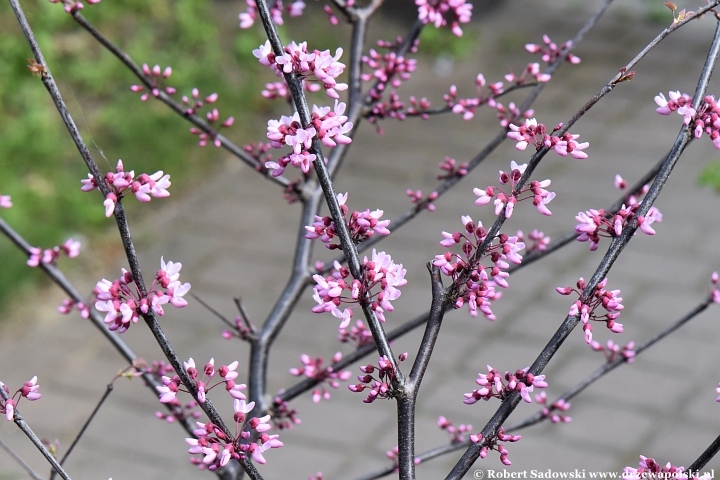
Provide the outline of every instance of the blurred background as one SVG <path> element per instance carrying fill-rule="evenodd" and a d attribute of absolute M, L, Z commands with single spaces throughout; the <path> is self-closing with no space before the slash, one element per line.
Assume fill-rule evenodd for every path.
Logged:
<path fill-rule="evenodd" d="M 162 170 L 172 175 L 171 197 L 144 204 L 125 202 L 145 272 L 157 270 L 160 256 L 183 263 L 182 276 L 199 296 L 232 320 L 236 314 L 232 298 L 241 296 L 255 324 L 262 322 L 288 277 L 299 207 L 285 203 L 280 192 L 219 148 L 198 146 L 188 124 L 157 101 L 142 102 L 129 88 L 137 80 L 54 3 L 26 0 L 23 5 L 67 103 L 100 167 L 110 171 L 120 157 L 136 173 Z M 537 426 L 510 448 L 511 469 L 614 470 L 637 463 L 638 454 L 688 466 L 720 432 L 719 407 L 714 401 L 718 377 L 716 312 L 710 312 L 572 401 L 572 424 Z M 70 236 L 83 242 L 83 255 L 59 265 L 88 294 L 99 278 L 114 279 L 125 264 L 114 226 L 105 217 L 98 193 L 83 194 L 78 187 L 87 173 L 43 87 L 26 69 L 30 51 L 8 6 L 0 10 L 0 192 L 12 196 L 14 207 L 0 214 L 34 245 L 48 249 Z M 676 32 L 639 64 L 635 80 L 621 85 L 571 130 L 590 143 L 586 162 L 549 156 L 537 171 L 537 179 L 551 178 L 556 195 L 550 218 L 541 217 L 530 205 L 520 204 L 506 233 L 537 228 L 554 238 L 571 230 L 578 211 L 609 206 L 618 195 L 611 182 L 617 172 L 632 184 L 669 149 L 680 126 L 680 116 L 657 116 L 653 96 L 673 90 L 693 93 L 715 23 L 709 16 Z M 174 67 L 169 82 L 182 96 L 196 86 L 203 96 L 217 91 L 220 117 L 235 116 L 235 125 L 223 133 L 239 145 L 264 140 L 267 119 L 288 113 L 285 105 L 263 99 L 258 92 L 275 78 L 250 52 L 265 40 L 260 25 L 239 31 L 237 15 L 245 10 L 245 1 L 107 0 L 82 11 L 88 20 L 140 63 Z M 44 399 L 19 407 L 37 433 L 66 447 L 110 379 L 124 365 L 99 334 L 74 314 L 63 317 L 54 310 L 63 297 L 9 242 L 0 240 L 0 380 L 15 387 L 37 373 Z M 593 272 L 607 244 L 591 255 L 586 244 L 574 244 L 510 278 L 511 290 L 497 303 L 495 324 L 460 311 L 449 314 L 421 393 L 418 415 L 418 452 L 447 440 L 435 423 L 440 414 L 480 430 L 497 404 L 463 405 L 462 398 L 488 363 L 502 372 L 528 366 L 567 313 L 568 300 L 553 291 Z M 708 138 L 692 143 L 657 204 L 666 216 L 655 237 L 637 236 L 611 273 L 609 287 L 623 289 L 625 334 L 618 336 L 596 329 L 598 341 L 642 342 L 693 307 L 708 292 L 710 272 L 719 267 L 716 184 L 720 161 Z M 422 31 L 417 73 L 398 93 L 426 97 L 438 106 L 451 83 L 458 86 L 460 98 L 475 95 L 474 78 L 481 71 L 490 82 L 539 59 L 524 52 L 525 43 L 540 43 L 545 32 L 558 44 L 572 37 L 600 1 L 551 0 L 542 2 L 478 1 L 462 38 L 430 26 Z M 437 184 L 438 165 L 446 155 L 467 162 L 500 130 L 493 112 L 480 109 L 469 123 L 456 116 L 383 122 L 384 137 L 364 122 L 335 188 L 350 192 L 350 209 L 383 208 L 386 218 L 395 218 L 411 206 L 404 190 L 410 188 L 429 193 Z M 304 478 L 322 469 L 326 479 L 355 477 L 386 464 L 384 453 L 396 444 L 392 401 L 366 405 L 343 384 L 330 401 L 314 406 L 307 395 L 292 402 L 304 423 L 281 435 L 286 447 L 266 454 L 265 478 Z M 152 418 L 158 404 L 138 381 L 120 383 L 67 465 L 74 478 L 211 478 L 188 464 L 181 429 Z M 662 1 L 617 1 L 575 53 L 583 59 L 579 66 L 563 65 L 534 107 L 538 120 L 551 127 L 566 120 L 673 19 Z M 492 207 L 476 208 L 471 188 L 497 184 L 497 171 L 530 158 L 507 143 L 411 226 L 391 236 L 380 246 L 407 267 L 409 281 L 388 320 L 388 329 L 426 310 L 430 303 L 425 263 L 441 252 L 439 232 L 459 229 L 461 214 L 491 223 Z M 312 315 L 309 290 L 274 347 L 270 383 L 273 391 L 295 384 L 287 369 L 299 366 L 300 353 L 326 357 L 351 348 L 336 342 L 335 317 Z M 221 339 L 223 325 L 193 301 L 186 309 L 168 311 L 160 322 L 182 357 L 227 364 L 248 359 L 245 345 Z M 602 356 L 587 348 L 578 330 L 547 369 L 551 400 L 602 363 Z M 308 41 L 310 48 L 333 50 L 348 39 L 348 26 L 330 28 L 320 3 L 310 2 L 303 18 L 285 17 L 282 40 Z M 387 1 L 368 36 L 368 46 L 403 35 L 418 13 L 412 1 Z M 12 424 L 1 423 L 0 436 L 42 473 L 48 469 Z M 160 358 L 143 325 L 135 325 L 124 338 L 147 361 Z M 439 478 L 454 464 L 457 454 L 419 466 L 418 478 Z M 27 478 L 8 456 L 0 452 L 0 480 Z M 413 358 L 420 331 L 393 345 Z M 501 469 L 496 452 L 475 467 Z M 536 411 L 533 406 L 521 405 L 510 423 Z M 316 248 L 317 260 L 333 258 L 322 248 Z M 524 91 L 502 100 L 522 102 Z M 330 103 L 320 94 L 313 102 Z"/>

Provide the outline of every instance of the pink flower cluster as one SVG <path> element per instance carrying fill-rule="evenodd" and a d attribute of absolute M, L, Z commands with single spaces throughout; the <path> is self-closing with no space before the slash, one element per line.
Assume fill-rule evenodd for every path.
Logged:
<path fill-rule="evenodd" d="M 507 88 L 502 81 L 488 84 L 483 74 L 479 73 L 475 80 L 477 97 L 462 98 L 458 99 L 457 87 L 452 85 L 448 93 L 442 96 L 448 108 L 455 114 L 462 114 L 465 121 L 473 118 L 478 107 L 486 104 L 497 111 L 497 116 L 500 120 L 500 124 L 504 129 L 510 124 L 510 120 L 521 115 L 525 118 L 531 118 L 535 111 L 531 109 L 523 112 L 512 102 L 506 107 L 495 99 L 510 89 L 522 86 L 531 85 L 528 81 L 528 76 L 534 79 L 535 83 L 543 83 L 549 81 L 550 75 L 541 74 L 538 63 L 529 63 L 518 78 L 512 71 L 504 76 L 505 80 L 510 83 Z"/>
<path fill-rule="evenodd" d="M 292 96 L 287 85 L 284 81 L 282 82 L 276 82 L 266 83 L 265 88 L 261 93 L 262 96 L 270 100 L 277 99 L 283 99 L 288 102 L 292 101 Z M 318 92 L 322 87 L 316 83 L 307 82 L 303 80 L 302 85 L 305 91 L 312 92 Z"/>
<path fill-rule="evenodd" d="M 529 253 L 535 251 L 545 251 L 551 240 L 549 236 L 544 236 L 546 235 L 542 232 L 535 229 L 530 232 L 526 239 L 524 233 L 520 230 L 518 230 L 517 235 L 519 241 L 525 243 L 526 247 L 524 252 Z"/>
<path fill-rule="evenodd" d="M 381 235 L 387 235 L 391 232 L 386 228 L 390 224 L 390 220 L 380 220 L 384 212 L 378 209 L 372 212 L 368 209 L 363 212 L 354 211 L 348 220 L 347 216 L 350 211 L 346 205 L 348 194 L 337 194 L 338 200 L 344 221 L 347 227 L 353 242 L 358 244 L 365 240 L 370 238 L 376 234 Z M 316 215 L 314 223 L 310 226 L 305 226 L 306 233 L 305 238 L 312 239 L 320 239 L 328 249 L 340 249 L 343 247 L 338 243 L 331 243 L 337 234 L 336 227 L 331 217 L 327 216 L 321 217 Z"/>
<path fill-rule="evenodd" d="M 213 358 L 203 367 L 203 376 L 198 378 L 199 373 L 192 358 L 187 361 L 189 362 L 184 362 L 184 367 L 187 374 L 196 384 L 198 393 L 196 400 L 200 403 L 206 402 L 206 393 L 219 385 L 224 384 L 225 389 L 232 398 L 243 400 L 247 397 L 241 392 L 246 388 L 246 384 L 237 384 L 233 381 L 239 375 L 236 371 L 238 364 L 237 360 L 229 365 L 224 365 L 215 370 Z M 163 385 L 156 388 L 160 394 L 159 401 L 162 403 L 170 403 L 175 402 L 178 391 L 189 392 L 180 389 L 182 384 L 179 376 L 175 375 L 171 377 L 163 375 L 162 380 Z M 222 379 L 213 385 L 208 386 L 211 380 L 217 374 Z"/>
<path fill-rule="evenodd" d="M 546 134 L 546 128 L 544 124 L 538 123 L 536 119 L 526 119 L 524 125 L 520 126 L 509 124 L 510 132 L 508 132 L 507 137 L 517 141 L 516 149 L 522 151 L 526 149 L 529 144 L 533 144 L 537 151 L 544 147 L 554 149 L 557 154 L 564 157 L 569 155 L 576 159 L 586 159 L 588 156 L 583 150 L 589 146 L 589 142 L 579 143 L 576 140 L 580 135 L 574 135 L 567 132 L 561 136 L 553 136 Z M 553 133 L 561 129 L 563 124 L 559 124 L 553 129 Z"/>
<path fill-rule="evenodd" d="M 170 413 L 155 411 L 155 417 L 168 423 L 173 423 L 176 421 L 185 421 L 189 419 L 197 420 L 202 416 L 202 412 L 198 409 L 198 403 L 194 398 L 185 404 L 181 404 L 176 397 L 164 403 L 171 408 Z M 143 368 L 142 371 L 152 374 L 157 377 L 168 377 L 174 375 L 174 368 L 169 364 L 163 361 L 153 361 L 152 366 Z"/>
<path fill-rule="evenodd" d="M 34 401 L 40 399 L 42 394 L 38 393 L 39 386 L 37 383 L 37 376 L 34 376 L 32 379 L 26 382 L 11 397 L 9 388 L 0 381 L 0 388 L 4 389 L 5 392 L 9 398 L 5 402 L 0 396 L 0 414 L 4 414 L 7 421 L 13 421 L 15 409 L 21 398 L 26 398 L 30 401 Z"/>
<path fill-rule="evenodd" d="M 394 43 L 389 41 L 378 40 L 378 47 L 388 51 L 382 54 L 374 49 L 368 50 L 368 55 L 364 55 L 361 59 L 364 64 L 374 72 L 370 73 L 364 73 L 360 76 L 362 80 L 368 82 L 374 79 L 378 82 L 376 86 L 371 89 L 369 93 L 371 99 L 375 101 L 379 100 L 388 85 L 394 88 L 399 88 L 403 81 L 408 80 L 417 67 L 417 61 L 397 54 L 397 50 L 402 43 L 402 39 L 398 37 Z M 415 53 L 417 50 L 417 40 L 410 49 L 410 53 Z M 377 112 L 370 113 L 370 118 L 375 117 Z"/>
<path fill-rule="evenodd" d="M 327 383 L 332 388 L 337 389 L 340 385 L 339 381 L 346 381 L 351 377 L 352 373 L 350 371 L 334 372 L 331 366 L 323 367 L 324 359 L 320 357 L 314 359 L 303 353 L 300 358 L 303 364 L 303 368 L 290 368 L 290 374 L 294 376 L 303 376 L 314 379 L 319 382 Z M 321 399 L 330 400 L 330 394 L 328 390 L 324 388 L 314 388 L 312 395 L 313 402 L 318 403 Z M 338 362 L 342 357 L 342 352 L 337 352 L 332 358 L 332 363 Z"/>
<path fill-rule="evenodd" d="M 85 319 L 89 318 L 90 314 L 90 309 L 85 303 L 81 302 L 76 302 L 71 299 L 65 299 L 60 306 L 57 307 L 57 311 L 62 314 L 69 314 L 75 306 L 79 310 L 81 318 Z"/>
<path fill-rule="evenodd" d="M 252 332 L 251 328 L 247 325 L 246 325 L 241 316 L 235 316 L 235 329 L 231 331 L 232 330 L 225 330 L 222 334 L 223 338 L 228 339 L 234 338 L 236 337 L 242 340 L 246 340 Z"/>
<path fill-rule="evenodd" d="M 303 81 L 313 75 L 323 86 L 328 96 L 335 99 L 339 98 L 338 91 L 345 91 L 349 86 L 344 83 L 337 83 L 336 79 L 341 75 L 345 68 L 344 64 L 338 61 L 343 52 L 342 48 L 338 48 L 334 56 L 327 50 L 323 51 L 315 50 L 311 53 L 307 50 L 307 41 L 298 44 L 294 42 L 284 47 L 284 52 L 282 56 L 276 56 L 272 49 L 270 42 L 266 40 L 266 43 L 253 51 L 253 55 L 257 57 L 262 65 L 269 67 L 281 78 L 286 74 L 293 72 Z"/>
<path fill-rule="evenodd" d="M 543 35 L 543 43 L 546 45 L 530 44 L 526 44 L 525 49 L 531 54 L 540 53 L 542 60 L 548 64 L 553 63 L 556 59 L 560 57 L 563 51 L 570 48 L 573 44 L 570 40 L 559 46 L 552 41 L 548 35 Z M 573 64 L 579 64 L 582 60 L 568 51 L 565 55 L 565 60 Z"/>
<path fill-rule="evenodd" d="M 390 255 L 373 249 L 372 256 L 370 260 L 366 256 L 362 264 L 362 279 L 352 279 L 350 272 L 347 268 L 342 266 L 336 261 L 334 265 L 335 271 L 329 276 L 314 275 L 315 284 L 313 298 L 318 304 L 311 310 L 315 313 L 330 312 L 337 318 L 341 319 L 340 330 L 346 328 L 351 322 L 353 313 L 352 306 L 341 311 L 339 307 L 342 303 L 354 305 L 361 302 L 366 302 L 375 313 L 380 321 L 385 322 L 384 312 L 395 310 L 390 302 L 400 297 L 401 291 L 397 288 L 406 285 L 405 275 L 406 271 L 401 264 L 395 264 Z M 379 287 L 380 292 L 372 293 L 374 287 Z M 343 296 L 343 291 L 348 291 L 349 296 Z"/>
<path fill-rule="evenodd" d="M 155 97 L 159 97 L 162 88 L 168 95 L 172 95 L 176 93 L 176 89 L 172 87 L 161 87 L 162 81 L 170 77 L 172 73 L 172 68 L 168 65 L 163 71 L 159 65 L 155 65 L 151 70 L 147 64 L 143 64 L 142 69 L 146 77 L 152 86 L 150 92 Z M 132 85 L 130 88 L 132 92 L 138 93 L 143 92 L 146 88 L 142 85 Z M 141 101 L 147 101 L 149 97 L 149 93 L 145 92 L 140 97 Z"/>
<path fill-rule="evenodd" d="M 130 326 L 130 322 L 137 323 L 139 316 L 149 313 L 151 307 L 158 316 L 164 315 L 163 305 L 169 303 L 177 308 L 181 308 L 187 305 L 187 301 L 183 297 L 191 288 L 189 283 L 181 284 L 179 280 L 179 273 L 182 263 L 166 262 L 161 257 L 161 269 L 157 271 L 154 281 L 148 290 L 148 294 L 143 297 L 134 285 L 134 280 L 132 274 L 124 269 L 120 278 L 111 282 L 105 279 L 98 282 L 94 290 L 97 300 L 94 306 L 97 310 L 106 314 L 104 322 L 110 325 L 109 329 L 124 333 Z"/>
<path fill-rule="evenodd" d="M 590 250 L 595 251 L 598 247 L 600 237 L 615 237 L 620 235 L 625 227 L 633 221 L 642 201 L 634 195 L 628 196 L 627 205 L 623 204 L 621 209 L 610 219 L 603 209 L 598 210 L 592 209 L 579 213 L 575 218 L 578 223 L 575 227 L 575 232 L 579 234 L 577 240 L 581 242 L 590 242 Z M 637 222 L 640 230 L 647 235 L 655 235 L 655 231 L 650 225 L 655 222 L 662 223 L 663 215 L 654 205 L 649 210 L 646 216 L 637 216 Z M 620 176 L 616 174 L 615 183 L 616 187 L 622 190 L 626 189 L 626 183 Z M 649 187 L 645 186 L 642 193 L 646 193 Z"/>
<path fill-rule="evenodd" d="M 542 215 L 550 216 L 552 214 L 546 206 L 555 198 L 555 193 L 544 189 L 551 184 L 551 180 L 547 179 L 541 182 L 533 181 L 527 186 L 516 192 L 516 185 L 521 178 L 527 167 L 527 164 L 519 165 L 514 161 L 511 161 L 511 172 L 500 171 L 499 182 L 503 185 L 510 184 L 510 192 L 505 192 L 498 187 L 499 194 L 496 191 L 496 187 L 490 186 L 483 190 L 479 188 L 473 188 L 473 193 L 479 197 L 475 202 L 476 205 L 486 205 L 497 193 L 497 197 L 494 202 L 495 208 L 495 214 L 498 215 L 504 210 L 506 218 L 510 218 L 517 202 L 533 198 L 533 204 Z M 527 197 L 521 197 L 522 193 L 530 192 Z"/>
<path fill-rule="evenodd" d="M 345 103 L 336 101 L 333 110 L 329 107 L 318 107 L 313 105 L 311 122 L 306 128 L 302 127 L 298 113 L 295 113 L 292 117 L 282 116 L 280 120 L 268 120 L 267 135 L 273 148 L 281 148 L 285 145 L 291 146 L 294 150 L 290 154 L 279 158 L 277 162 L 268 161 L 264 164 L 271 171 L 273 176 L 278 176 L 282 174 L 287 166 L 291 164 L 300 168 L 305 174 L 309 171 L 311 162 L 316 159 L 316 155 L 310 152 L 313 138 L 317 136 L 327 147 L 334 147 L 337 143 L 344 144 L 352 143 L 352 139 L 345 135 L 352 130 L 352 122 L 348 122 L 348 117 L 343 115 L 346 107 Z"/>
<path fill-rule="evenodd" d="M 228 464 L 231 459 L 245 460 L 249 454 L 257 463 L 262 464 L 266 463 L 263 453 L 272 448 L 279 448 L 283 446 L 277 435 L 269 435 L 265 433 L 272 428 L 269 415 L 247 419 L 246 415 L 254 409 L 254 402 L 246 403 L 244 399 L 236 399 L 234 403 L 236 432 L 241 432 L 231 439 L 219 428 L 210 422 L 206 423 L 197 422 L 193 434 L 198 438 L 186 438 L 186 443 L 191 446 L 188 451 L 191 455 L 203 455 L 202 459 L 194 457 L 190 461 L 202 469 L 216 470 Z"/>
<path fill-rule="evenodd" d="M 454 35 L 460 37 L 463 33 L 459 25 L 470 21 L 473 7 L 469 1 L 465 0 L 415 0 L 416 5 L 418 5 L 418 18 L 424 24 L 433 23 L 436 29 L 449 24 Z"/>
<path fill-rule="evenodd" d="M 82 10 L 84 8 L 84 4 L 82 2 L 73 0 L 48 0 L 52 3 L 62 3 L 66 12 L 71 14 L 78 11 Z M 91 5 L 99 3 L 102 0 L 84 0 Z"/>
<path fill-rule="evenodd" d="M 627 363 L 631 363 L 634 361 L 636 353 L 633 349 L 635 345 L 634 341 L 628 342 L 621 350 L 620 346 L 609 340 L 605 346 L 593 340 L 590 344 L 591 348 L 595 351 L 602 352 L 608 362 L 612 362 L 621 355 Z"/>
<path fill-rule="evenodd" d="M 291 429 L 293 425 L 300 424 L 301 420 L 297 416 L 298 411 L 290 407 L 288 402 L 283 400 L 279 397 L 275 397 L 273 404 L 273 411 L 272 420 L 274 427 L 280 430 L 287 429 Z"/>
<path fill-rule="evenodd" d="M 455 159 L 446 156 L 444 160 L 438 166 L 443 173 L 437 176 L 438 180 L 450 178 L 461 177 L 465 177 L 468 173 L 469 163 L 465 162 L 458 164 Z"/>
<path fill-rule="evenodd" d="M 543 418 L 549 418 L 552 423 L 567 423 L 571 422 L 572 418 L 559 412 L 565 412 L 570 408 L 571 404 L 563 399 L 562 398 L 558 400 L 551 405 L 547 407 L 547 396 L 545 392 L 541 392 L 535 395 L 535 402 L 543 406 L 542 412 Z"/>
<path fill-rule="evenodd" d="M 464 257 L 449 251 L 441 255 L 436 255 L 433 265 L 440 267 L 442 273 L 452 278 L 457 290 L 457 299 L 454 308 L 460 308 L 467 302 L 471 316 L 476 317 L 479 309 L 490 321 L 496 319 L 491 309 L 491 302 L 500 298 L 502 294 L 495 290 L 496 285 L 506 289 L 508 285 L 506 279 L 510 275 L 505 271 L 509 266 L 508 261 L 517 264 L 521 264 L 522 256 L 517 253 L 525 247 L 524 243 L 520 242 L 516 236 L 510 237 L 504 234 L 498 235 L 498 244 L 490 245 L 482 257 L 476 258 L 477 249 L 485 240 L 486 232 L 480 221 L 477 226 L 469 216 L 462 216 L 461 220 L 465 227 L 465 233 L 457 232 L 452 233 L 442 232 L 444 239 L 439 244 L 448 248 L 461 243 Z M 489 258 L 493 266 L 485 267 L 480 262 Z"/>
<path fill-rule="evenodd" d="M 104 177 L 105 182 L 110 191 L 106 196 L 104 203 L 106 217 L 112 216 L 117 202 L 130 190 L 140 202 L 149 202 L 151 197 L 162 198 L 169 196 L 170 194 L 167 189 L 171 184 L 169 175 L 163 175 L 163 170 L 150 175 L 144 173 L 135 178 L 134 171 L 124 172 L 122 160 L 118 160 L 115 173 L 109 171 Z M 92 175 L 88 173 L 88 179 L 81 180 L 82 186 L 81 191 L 88 192 L 98 188 L 96 181 Z"/>
<path fill-rule="evenodd" d="M 431 192 L 426 199 L 425 199 L 421 190 L 417 190 L 407 189 L 406 193 L 410 199 L 411 202 L 416 205 L 416 210 L 421 210 L 424 208 L 430 211 L 434 211 L 436 208 L 432 202 L 438 198 L 438 193 L 435 191 Z"/>
<path fill-rule="evenodd" d="M 652 458 L 646 457 L 641 455 L 638 468 L 628 467 L 624 467 L 622 476 L 623 480 L 638 480 L 648 478 L 683 480 L 687 480 L 688 476 L 684 471 L 684 467 L 678 467 L 674 466 L 669 462 L 663 467 Z M 709 473 L 699 478 L 710 478 Z"/>
<path fill-rule="evenodd" d="M 273 0 L 275 1 L 268 2 L 273 22 L 277 25 L 283 25 L 283 10 L 287 11 L 289 15 L 294 17 L 301 16 L 306 5 L 303 0 L 294 0 L 291 4 L 284 8 L 282 0 Z M 247 6 L 246 12 L 239 14 L 240 28 L 245 29 L 251 27 L 255 22 L 258 13 L 257 6 L 254 0 L 246 0 Z"/>
<path fill-rule="evenodd" d="M 0 208 L 11 208 L 13 204 L 12 205 L 11 197 L 8 195 L 0 195 Z"/>
<path fill-rule="evenodd" d="M 579 313 L 583 326 L 586 343 L 592 346 L 592 325 L 589 321 L 595 321 L 604 322 L 609 330 L 615 333 L 621 333 L 623 330 L 623 325 L 615 321 L 620 315 L 624 307 L 621 303 L 620 290 L 607 291 L 604 287 L 607 285 L 608 279 L 604 279 L 596 286 L 594 291 L 588 299 L 583 299 L 583 292 L 586 287 L 586 283 L 581 276 L 576 285 L 577 289 L 570 287 L 557 287 L 556 291 L 562 295 L 569 295 L 575 292 L 581 297 L 571 305 L 568 316 L 577 316 Z M 595 312 L 600 305 L 606 310 L 606 314 L 598 316 Z"/>
<path fill-rule="evenodd" d="M 470 441 L 476 444 L 483 443 L 479 453 L 480 458 L 485 458 L 490 450 L 497 450 L 500 454 L 500 459 L 503 464 L 507 466 L 512 465 L 508 457 L 508 451 L 505 446 L 499 443 L 500 441 L 509 442 L 516 442 L 521 439 L 521 435 L 513 435 L 505 434 L 503 427 L 500 427 L 497 434 L 494 437 L 484 438 L 481 432 L 475 435 L 470 435 Z"/>
<path fill-rule="evenodd" d="M 513 392 L 518 391 L 525 402 L 532 403 L 530 395 L 533 391 L 535 387 L 540 388 L 545 388 L 549 385 L 544 380 L 546 375 L 534 375 L 529 372 L 529 367 L 516 371 L 513 375 L 509 372 L 505 372 L 504 376 L 498 371 L 488 365 L 488 374 L 479 373 L 476 382 L 481 388 L 464 394 L 465 399 L 464 403 L 470 405 L 474 404 L 481 399 L 487 401 L 493 398 L 504 399 Z"/>
<path fill-rule="evenodd" d="M 663 115 L 670 115 L 672 112 L 676 112 L 684 117 L 684 125 L 693 125 L 695 138 L 700 139 L 704 132 L 709 136 L 715 148 L 720 150 L 720 109 L 714 97 L 709 95 L 704 98 L 696 111 L 692 106 L 692 98 L 686 94 L 682 94 L 678 91 L 673 92 L 671 91 L 669 95 L 670 100 L 666 100 L 662 92 L 654 99 L 658 106 L 656 112 Z"/>
<path fill-rule="evenodd" d="M 37 267 L 40 263 L 47 264 L 55 263 L 62 253 L 73 259 L 78 256 L 81 245 L 79 241 L 75 241 L 71 238 L 69 238 L 60 246 L 56 246 L 51 249 L 47 249 L 43 250 L 35 247 L 31 247 L 29 258 L 26 263 L 31 267 Z"/>
<path fill-rule="evenodd" d="M 448 420 L 443 416 L 438 417 L 438 427 L 442 430 L 446 430 L 450 434 L 451 438 L 451 443 L 460 443 L 465 441 L 464 435 L 468 432 L 472 430 L 472 425 L 468 424 L 461 424 L 456 427 Z"/>
<path fill-rule="evenodd" d="M 387 357 L 384 356 L 379 358 L 378 367 L 369 364 L 358 368 L 365 374 L 357 377 L 360 383 L 353 385 L 348 385 L 349 390 L 357 393 L 362 392 L 366 389 L 370 390 L 368 396 L 362 401 L 365 403 L 373 403 L 377 398 L 387 399 L 392 398 L 392 384 L 396 376 L 396 372 L 392 364 Z M 407 360 L 407 353 L 403 353 L 399 355 L 399 362 Z M 377 370 L 377 378 L 373 375 Z"/>
<path fill-rule="evenodd" d="M 353 342 L 357 348 L 375 342 L 370 331 L 361 320 L 357 320 L 355 326 L 353 326 L 348 329 L 347 327 L 339 329 L 338 340 L 343 343 Z"/>
<path fill-rule="evenodd" d="M 203 106 L 215 103 L 218 98 L 218 94 L 214 93 L 204 98 L 204 101 L 199 99 L 199 91 L 196 87 L 192 89 L 191 98 L 183 95 L 182 100 L 186 107 L 186 115 L 195 115 Z M 209 139 L 213 141 L 212 142 L 218 149 L 222 144 L 219 138 L 217 138 L 218 132 L 214 129 L 208 133 L 196 127 L 191 127 L 189 130 L 191 134 L 199 136 L 199 146 L 203 147 L 207 145 Z M 206 113 L 205 118 L 211 129 L 215 123 L 219 121 L 220 117 L 218 109 L 214 108 L 213 110 Z M 220 124 L 220 128 L 228 128 L 234 124 L 234 117 L 230 116 Z"/>
<path fill-rule="evenodd" d="M 710 297 L 714 303 L 720 303 L 720 289 L 718 289 L 718 283 L 720 279 L 718 272 L 713 272 L 711 279 L 713 287 L 711 292 Z"/>

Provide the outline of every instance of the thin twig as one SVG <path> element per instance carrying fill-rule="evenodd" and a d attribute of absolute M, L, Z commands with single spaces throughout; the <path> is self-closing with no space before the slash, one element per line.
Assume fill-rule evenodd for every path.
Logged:
<path fill-rule="evenodd" d="M 60 465 L 63 465 L 85 432 L 105 401 L 113 390 L 113 383 L 109 383 L 106 387 L 105 391 L 98 403 L 80 430 L 63 457 L 60 461 Z M 58 471 L 53 471 L 50 476 L 50 480 L 54 479 Z"/>
<path fill-rule="evenodd" d="M 222 147 L 258 172 L 263 165 L 221 134 L 217 132 L 200 116 L 193 114 L 188 114 L 187 109 L 173 99 L 160 89 L 158 95 L 155 97 L 179 115 L 187 120 L 195 126 L 220 141 Z M 77 11 L 73 11 L 72 15 L 73 19 L 102 45 L 115 56 L 151 91 L 154 87 L 150 80 L 127 53 L 123 51 L 101 33 Z M 273 177 L 266 173 L 262 175 L 269 180 L 285 188 L 290 185 L 290 181 L 283 177 Z"/>

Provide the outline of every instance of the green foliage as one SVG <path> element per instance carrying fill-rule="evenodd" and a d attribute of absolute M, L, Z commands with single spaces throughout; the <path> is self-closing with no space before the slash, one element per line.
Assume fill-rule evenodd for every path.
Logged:
<path fill-rule="evenodd" d="M 704 168 L 700 175 L 698 180 L 700 184 L 714 188 L 716 191 L 720 193 L 720 161 L 713 161 L 704 167 Z"/>
<path fill-rule="evenodd" d="M 429 25 L 423 29 L 420 35 L 420 47 L 419 52 L 435 57 L 440 55 L 451 56 L 458 60 L 464 58 L 471 53 L 473 49 L 479 42 L 479 31 L 470 24 L 463 26 L 463 35 L 460 37 L 455 36 L 449 28 L 439 28 Z"/>
<path fill-rule="evenodd" d="M 64 11 L 62 5 L 42 0 L 24 0 L 23 6 L 55 79 L 72 114 L 101 169 L 110 170 L 121 157 L 127 167 L 139 173 L 165 170 L 172 175 L 171 193 L 177 194 L 199 174 L 208 170 L 221 154 L 215 147 L 198 148 L 196 137 L 188 133 L 189 123 L 152 98 L 145 104 L 128 88 L 139 81 L 113 56 L 103 48 Z M 86 177 L 87 171 L 39 78 L 31 75 L 27 67 L 31 53 L 13 15 L 7 9 L 0 22 L 0 195 L 11 195 L 15 207 L 0 212 L 3 217 L 35 246 L 49 248 L 80 232 L 89 236 L 113 225 L 105 216 L 98 192 L 82 193 L 79 180 Z M 260 132 L 242 113 L 253 107 L 260 86 L 251 81 L 259 67 L 250 51 L 262 42 L 258 33 L 239 33 L 235 21 L 233 26 L 239 48 L 220 48 L 224 39 L 213 11 L 213 3 L 201 0 L 113 0 L 86 6 L 82 13 L 87 19 L 138 63 L 172 65 L 173 73 L 166 83 L 177 88 L 177 100 L 196 86 L 203 97 L 217 91 L 221 121 L 231 115 L 237 117 L 234 127 L 224 132 L 241 145 Z M 38 278 L 25 264 L 26 259 L 7 240 L 0 240 L 0 303 L 16 288 L 31 283 Z"/>

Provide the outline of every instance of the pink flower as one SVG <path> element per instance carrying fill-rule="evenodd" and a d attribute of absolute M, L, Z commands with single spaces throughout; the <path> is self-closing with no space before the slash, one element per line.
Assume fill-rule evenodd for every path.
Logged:
<path fill-rule="evenodd" d="M 30 381 L 26 382 L 20 390 L 21 396 L 26 398 L 31 401 L 37 400 L 41 398 L 41 394 L 37 393 L 38 388 L 39 390 L 39 385 L 37 385 L 37 376 L 34 376 Z"/>
<path fill-rule="evenodd" d="M 423 24 L 433 23 L 436 29 L 449 24 L 454 35 L 458 36 L 462 36 L 462 30 L 460 24 L 469 22 L 471 17 L 473 5 L 465 0 L 416 0 L 415 2 L 418 7 L 418 18 Z"/>
<path fill-rule="evenodd" d="M 0 195 L 0 208 L 11 208 L 13 204 L 12 205 L 11 197 L 8 195 Z"/>

